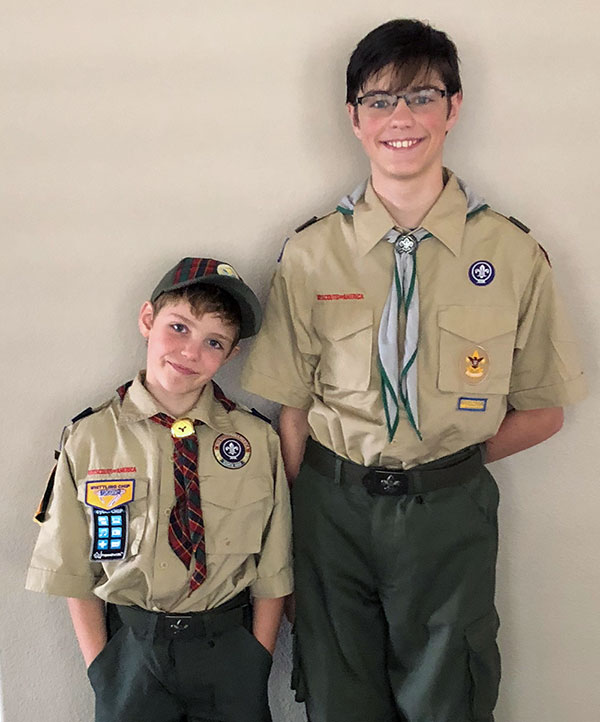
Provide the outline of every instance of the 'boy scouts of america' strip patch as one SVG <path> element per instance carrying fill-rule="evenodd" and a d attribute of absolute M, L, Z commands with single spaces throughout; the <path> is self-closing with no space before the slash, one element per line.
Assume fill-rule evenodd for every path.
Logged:
<path fill-rule="evenodd" d="M 86 482 L 85 497 L 85 503 L 92 508 L 92 545 L 90 555 L 91 561 L 112 561 L 124 559 L 127 548 L 129 512 L 128 504 L 134 499 L 135 479 L 123 479 L 121 480 L 98 480 Z"/>
<path fill-rule="evenodd" d="M 364 293 L 347 293 L 341 294 L 337 293 L 335 294 L 317 294 L 317 300 L 325 301 L 348 300 L 364 300 Z"/>

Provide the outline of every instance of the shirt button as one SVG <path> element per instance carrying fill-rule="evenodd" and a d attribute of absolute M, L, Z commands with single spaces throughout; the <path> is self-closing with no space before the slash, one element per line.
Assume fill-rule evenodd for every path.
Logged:
<path fill-rule="evenodd" d="M 165 516 L 170 516 L 171 512 L 171 510 L 169 507 L 167 510 L 166 508 L 164 512 Z"/>
<path fill-rule="evenodd" d="M 168 562 L 163 562 L 165 561 L 161 562 L 159 566 L 160 566 L 161 569 L 166 569 L 168 566 Z"/>

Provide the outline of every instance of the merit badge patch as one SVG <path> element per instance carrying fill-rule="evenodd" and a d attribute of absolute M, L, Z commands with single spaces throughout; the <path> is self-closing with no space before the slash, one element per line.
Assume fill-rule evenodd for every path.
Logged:
<path fill-rule="evenodd" d="M 217 274 L 222 275 L 233 277 L 239 279 L 239 275 L 238 274 L 233 267 L 228 264 L 222 263 L 217 266 Z"/>
<path fill-rule="evenodd" d="M 97 508 L 92 509 L 93 515 L 92 546 L 90 556 L 91 561 L 112 561 L 124 559 L 127 547 L 128 525 L 128 506 L 123 506 L 115 509 L 105 511 Z"/>
<path fill-rule="evenodd" d="M 487 405 L 487 398 L 460 397 L 458 400 L 457 409 L 462 411 L 481 412 L 485 412 Z"/>
<path fill-rule="evenodd" d="M 93 508 L 107 511 L 129 503 L 134 499 L 134 495 L 135 479 L 124 479 L 122 480 L 106 480 L 90 481 L 86 482 L 85 499 L 85 503 Z"/>
<path fill-rule="evenodd" d="M 222 466 L 229 469 L 237 469 L 246 465 L 250 459 L 251 453 L 251 448 L 250 444 L 246 438 L 240 434 L 235 434 L 229 435 L 221 434 L 215 440 L 213 446 L 213 453 L 218 463 Z"/>
<path fill-rule="evenodd" d="M 468 274 L 471 282 L 476 285 L 481 286 L 489 285 L 494 279 L 495 275 L 495 268 L 489 261 L 483 260 L 478 260 L 470 266 Z"/>
<path fill-rule="evenodd" d="M 488 375 L 490 366 L 489 357 L 484 348 L 480 346 L 476 346 L 468 351 L 465 356 L 461 359 L 461 371 L 467 383 L 474 385 L 483 381 Z"/>

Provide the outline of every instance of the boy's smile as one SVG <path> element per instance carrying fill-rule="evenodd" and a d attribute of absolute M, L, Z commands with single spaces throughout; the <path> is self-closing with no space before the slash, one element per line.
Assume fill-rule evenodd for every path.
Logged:
<path fill-rule="evenodd" d="M 148 340 L 145 386 L 158 402 L 172 415 L 179 416 L 185 413 L 195 405 L 204 387 L 227 360 L 238 353 L 239 347 L 234 345 L 237 336 L 235 326 L 227 325 L 217 313 L 206 313 L 200 317 L 195 316 L 188 301 L 182 300 L 175 303 L 167 304 L 155 315 L 151 304 L 147 301 L 142 307 L 139 318 L 140 333 Z"/>

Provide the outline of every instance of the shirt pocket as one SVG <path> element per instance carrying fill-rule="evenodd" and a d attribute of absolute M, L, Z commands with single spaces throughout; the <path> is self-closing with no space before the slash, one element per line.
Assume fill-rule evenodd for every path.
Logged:
<path fill-rule="evenodd" d="M 221 477 L 206 477 L 201 480 L 201 500 L 205 529 L 205 543 L 207 553 L 224 555 L 237 554 L 248 555 L 260 553 L 262 546 L 262 537 L 272 503 L 272 496 L 264 480 L 250 479 L 246 478 L 239 481 L 226 480 Z"/>
<path fill-rule="evenodd" d="M 439 358 L 438 387 L 441 391 L 501 394 L 507 394 L 509 389 L 517 325 L 517 313 L 515 308 L 504 307 L 445 306 L 438 310 L 439 342 Z"/>
<path fill-rule="evenodd" d="M 148 479 L 142 478 L 134 478 L 133 499 L 125 504 L 127 508 L 127 553 L 125 558 L 136 555 L 138 553 L 147 523 L 147 511 Z M 121 478 L 107 479 L 85 479 L 78 483 L 77 499 L 85 506 L 90 527 L 90 533 L 93 537 L 94 519 L 93 521 L 93 507 L 86 503 L 86 482 L 100 483 L 104 481 L 110 482 L 121 481 Z M 114 508 L 122 506 L 117 503 Z"/>
<path fill-rule="evenodd" d="M 371 375 L 373 332 L 373 310 L 367 307 L 350 307 L 343 302 L 337 301 L 317 306 L 313 313 L 313 323 L 321 342 L 321 356 L 318 369 L 321 384 L 343 389 L 365 391 L 369 387 Z"/>

